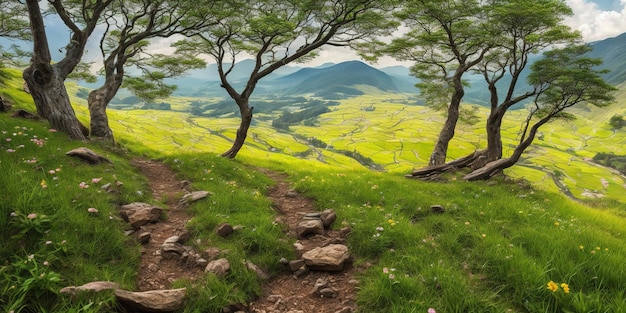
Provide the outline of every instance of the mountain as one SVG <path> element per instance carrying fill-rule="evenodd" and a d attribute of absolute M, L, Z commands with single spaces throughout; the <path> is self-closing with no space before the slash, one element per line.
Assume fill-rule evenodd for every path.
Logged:
<path fill-rule="evenodd" d="M 616 85 L 626 81 L 626 32 L 616 37 L 605 39 L 601 41 L 594 42 L 590 44 L 593 49 L 588 55 L 595 58 L 602 58 L 604 61 L 602 67 L 610 70 L 610 72 L 604 75 L 605 80 L 609 83 Z"/>
<path fill-rule="evenodd" d="M 342 95 L 346 96 L 364 94 L 362 86 L 372 87 L 383 92 L 399 92 L 398 88 L 391 77 L 382 71 L 374 68 L 360 61 L 346 61 L 338 64 L 320 68 L 305 68 L 289 75 L 284 76 L 274 80 L 273 83 L 280 84 L 283 88 L 283 93 L 294 94 L 312 94 L 332 99 Z"/>

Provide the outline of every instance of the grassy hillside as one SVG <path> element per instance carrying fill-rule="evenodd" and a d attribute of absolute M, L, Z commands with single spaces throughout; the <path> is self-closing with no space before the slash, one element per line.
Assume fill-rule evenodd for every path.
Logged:
<path fill-rule="evenodd" d="M 270 129 L 271 116 L 257 114 L 248 143 L 237 160 L 226 160 L 212 154 L 226 150 L 239 121 L 235 119 L 207 119 L 166 111 L 111 111 L 110 119 L 122 149 L 101 144 L 69 141 L 61 134 L 49 131 L 47 123 L 16 119 L 0 112 L 0 164 L 4 174 L 0 181 L 0 243 L 2 259 L 0 274 L 0 310 L 19 312 L 19 303 L 35 311 L 67 312 L 106 312 L 112 309 L 110 299 L 73 299 L 57 297 L 58 288 L 70 284 L 81 284 L 97 279 L 109 279 L 132 288 L 139 250 L 123 236 L 123 225 L 116 217 L 115 208 L 126 201 L 160 202 L 149 198 L 145 181 L 129 164 L 129 158 L 140 155 L 161 159 L 200 189 L 214 191 L 215 199 L 197 204 L 190 210 L 195 216 L 189 225 L 194 237 L 232 251 L 232 262 L 245 258 L 277 273 L 277 256 L 290 257 L 289 241 L 275 224 L 269 200 L 264 196 L 272 181 L 252 168 L 262 166 L 287 173 L 297 190 L 314 199 L 319 209 L 334 208 L 338 215 L 337 227 L 349 226 L 353 229 L 348 243 L 358 265 L 368 269 L 360 274 L 358 300 L 362 312 L 426 312 L 430 307 L 438 312 L 626 312 L 626 298 L 622 290 L 626 280 L 626 247 L 624 235 L 626 213 L 623 204 L 606 202 L 601 206 L 589 207 L 563 197 L 545 172 L 559 173 L 560 181 L 577 197 L 586 189 L 599 191 L 623 203 L 623 177 L 585 161 L 595 151 L 609 151 L 624 144 L 624 132 L 612 132 L 602 119 L 622 109 L 602 113 L 591 111 L 575 122 L 550 124 L 524 163 L 506 174 L 529 179 L 533 184 L 500 178 L 492 182 L 465 182 L 429 183 L 402 178 L 404 173 L 425 163 L 442 116 L 423 107 L 399 105 L 407 99 L 401 96 L 366 96 L 346 101 L 319 119 L 319 127 L 292 126 L 298 136 Z M 204 276 L 202 284 L 176 283 L 190 288 L 192 295 L 187 312 L 219 312 L 224 305 L 258 296 L 259 282 L 242 268 L 236 267 L 226 281 Z M 462 156 L 480 146 L 481 126 L 461 126 L 450 157 Z M 110 158 L 114 164 L 91 166 L 64 155 L 65 151 L 83 144 Z M 0 92 L 17 106 L 32 109 L 32 101 L 22 92 L 20 80 L 11 80 Z M 233 225 L 244 225 L 246 230 L 232 240 L 219 240 L 212 231 L 225 215 Z M 388 172 L 371 172 L 355 159 L 337 151 L 356 151 L 386 168 Z M 125 183 L 114 193 L 104 193 L 99 187 L 104 183 L 117 181 Z M 510 145 L 518 128 L 513 113 L 506 124 Z M 77 113 L 83 121 L 87 115 L 84 100 L 75 99 Z M 431 211 L 430 205 L 441 205 L 447 209 L 442 215 Z M 604 190 L 600 182 L 602 177 L 610 183 Z M 89 208 L 97 208 L 98 214 L 89 213 Z M 324 147 L 310 136 L 331 146 Z"/>

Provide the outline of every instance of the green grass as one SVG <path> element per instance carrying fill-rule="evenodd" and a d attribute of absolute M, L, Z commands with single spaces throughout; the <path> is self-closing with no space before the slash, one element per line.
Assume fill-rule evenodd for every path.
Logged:
<path fill-rule="evenodd" d="M 585 120 L 551 124 L 523 162 L 506 173 L 515 178 L 524 177 L 528 181 L 499 178 L 491 182 L 464 182 L 451 175 L 446 183 L 429 183 L 402 178 L 405 173 L 427 161 L 441 116 L 421 107 L 401 107 L 384 99 L 399 99 L 390 94 L 383 98 L 367 96 L 347 101 L 320 119 L 322 127 L 292 127 L 300 136 L 317 138 L 339 149 L 354 151 L 384 164 L 389 173 L 370 172 L 353 159 L 332 150 L 291 144 L 288 135 L 275 133 L 267 120 L 255 122 L 248 143 L 236 160 L 228 160 L 214 155 L 228 148 L 238 121 L 234 119 L 204 119 L 171 112 L 111 110 L 110 119 L 120 146 L 70 141 L 62 134 L 48 131 L 47 123 L 12 118 L 0 113 L 0 166 L 4 172 L 0 184 L 0 256 L 0 310 L 66 312 L 106 312 L 112 309 L 111 295 L 102 295 L 99 299 L 58 297 L 58 288 L 98 280 L 113 280 L 132 290 L 140 251 L 123 233 L 124 225 L 117 217 L 116 206 L 134 201 L 157 202 L 162 199 L 149 199 L 149 187 L 128 161 L 133 156 L 151 157 L 167 163 L 197 190 L 211 191 L 212 195 L 188 208 L 194 217 L 188 224 L 196 250 L 218 247 L 232 264 L 232 272 L 222 280 L 209 274 L 192 281 L 177 281 L 175 287 L 189 287 L 190 299 L 186 312 L 220 312 L 225 305 L 249 301 L 259 295 L 260 283 L 257 277 L 243 266 L 242 260 L 249 260 L 274 275 L 282 271 L 277 259 L 294 257 L 284 226 L 274 223 L 274 213 L 265 194 L 273 182 L 254 167 L 264 167 L 287 173 L 298 191 L 314 199 L 319 209 L 333 208 L 338 214 L 337 228 L 347 226 L 353 228 L 348 243 L 358 265 L 374 264 L 359 274 L 359 292 L 357 300 L 361 312 L 425 312 L 432 307 L 438 312 L 626 312 L 626 297 L 623 292 L 626 276 L 626 248 L 623 231 L 626 227 L 622 177 L 586 161 L 590 150 L 604 151 L 624 140 L 623 133 L 608 134 L 603 123 L 590 124 Z M 576 197 L 585 190 L 602 190 L 608 197 L 585 205 L 563 197 L 546 173 L 559 173 L 561 181 Z M 462 138 L 453 140 L 451 154 L 458 157 L 473 150 L 482 130 L 478 125 L 461 127 Z M 65 155 L 67 150 L 85 145 L 111 159 L 113 164 L 89 165 Z M 0 92 L 17 106 L 32 110 L 32 102 L 21 90 L 21 85 L 10 79 Z M 243 227 L 225 240 L 215 234 L 215 227 L 223 222 Z M 113 193 L 104 193 L 99 186 L 116 180 L 125 183 Z M 86 115 L 85 101 L 75 100 L 77 114 L 84 121 Z M 510 135 L 517 131 L 515 112 L 504 127 Z M 295 158 L 290 153 L 309 149 L 317 151 L 304 158 Z M 440 215 L 430 211 L 432 205 L 443 205 L 447 210 Z M 359 109 L 372 103 L 377 109 L 369 113 Z M 611 185 L 604 191 L 599 179 L 606 178 Z M 550 280 L 558 284 L 555 293 L 547 288 Z M 380 135 L 381 130 L 391 131 L 393 139 Z M 504 140 L 507 146 L 515 141 L 512 135 Z M 88 214 L 88 208 L 97 208 L 99 214 Z M 565 293 L 562 283 L 567 283 L 570 293 Z M 91 187 L 79 188 L 82 181 Z"/>

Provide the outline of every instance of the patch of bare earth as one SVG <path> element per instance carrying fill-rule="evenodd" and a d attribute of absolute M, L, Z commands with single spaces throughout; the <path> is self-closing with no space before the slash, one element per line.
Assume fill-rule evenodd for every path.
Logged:
<path fill-rule="evenodd" d="M 151 234 L 150 241 L 142 246 L 140 266 L 138 276 L 137 285 L 138 291 L 170 289 L 173 282 L 180 279 L 191 279 L 203 274 L 201 267 L 189 267 L 182 265 L 179 259 L 168 259 L 163 257 L 160 252 L 163 243 L 168 237 L 186 235 L 185 225 L 192 218 L 186 211 L 187 204 L 179 202 L 184 190 L 180 180 L 176 178 L 176 173 L 163 163 L 144 159 L 137 159 L 132 162 L 148 180 L 153 194 L 153 198 L 162 201 L 167 207 L 167 218 L 156 223 L 143 225 L 138 232 L 147 232 Z"/>
<path fill-rule="evenodd" d="M 250 303 L 239 307 L 246 307 L 243 312 L 266 313 L 348 313 L 356 311 L 355 297 L 358 281 L 353 277 L 356 270 L 349 261 L 342 271 L 333 272 L 319 271 L 312 271 L 296 274 L 287 269 L 281 274 L 271 278 L 263 284 L 261 297 Z M 141 232 L 151 232 L 151 241 L 143 246 L 137 284 L 139 291 L 165 289 L 170 289 L 173 281 L 184 278 L 189 279 L 202 275 L 202 268 L 184 266 L 176 259 L 169 260 L 162 257 L 158 252 L 164 239 L 186 233 L 185 225 L 191 217 L 186 211 L 186 205 L 178 201 L 183 191 L 180 180 L 176 178 L 176 173 L 160 162 L 142 159 L 137 159 L 132 162 L 148 179 L 155 199 L 160 199 L 168 208 L 166 219 L 155 223 L 142 226 Z M 262 171 L 276 181 L 276 185 L 271 188 L 268 196 L 272 201 L 277 214 L 276 221 L 288 225 L 289 235 L 296 237 L 295 229 L 306 213 L 318 212 L 313 201 L 294 191 L 286 180 L 286 175 L 264 170 Z M 333 244 L 345 242 L 346 229 L 340 230 L 326 229 L 323 235 L 312 235 L 298 241 L 302 246 L 304 251 Z M 332 291 L 325 296 L 321 295 L 319 291 L 322 282 L 323 287 Z"/>

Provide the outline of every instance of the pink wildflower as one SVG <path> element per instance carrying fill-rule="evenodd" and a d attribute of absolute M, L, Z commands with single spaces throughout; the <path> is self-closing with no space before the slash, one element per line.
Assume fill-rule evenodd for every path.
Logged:
<path fill-rule="evenodd" d="M 53 128 L 52 128 L 48 130 L 49 132 L 53 133 L 57 132 L 57 130 Z"/>
<path fill-rule="evenodd" d="M 79 188 L 84 189 L 89 188 L 89 185 L 84 182 L 82 182 L 79 184 Z"/>
<path fill-rule="evenodd" d="M 433 308 L 429 308 L 428 311 L 428 313 L 436 313 L 436 310 Z"/>
<path fill-rule="evenodd" d="M 95 184 L 99 183 L 102 179 L 101 177 L 99 178 L 92 178 L 91 182 Z"/>
<path fill-rule="evenodd" d="M 17 150 L 11 149 L 7 149 L 6 152 L 11 153 L 13 153 Z"/>
<path fill-rule="evenodd" d="M 34 219 L 38 216 L 37 215 L 36 213 L 31 213 L 27 215 L 27 218 L 30 219 Z"/>
<path fill-rule="evenodd" d="M 90 213 L 98 213 L 98 210 L 95 208 L 88 208 L 87 212 L 88 211 Z"/>

